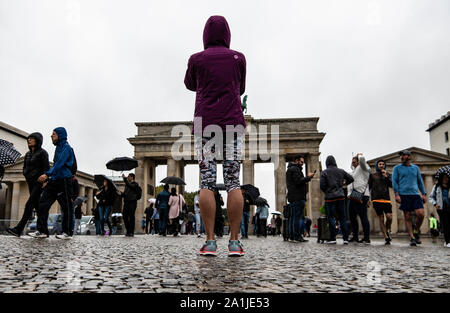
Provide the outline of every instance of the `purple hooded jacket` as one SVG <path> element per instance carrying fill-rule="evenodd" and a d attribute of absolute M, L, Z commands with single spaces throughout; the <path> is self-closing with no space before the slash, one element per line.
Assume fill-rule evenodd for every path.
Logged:
<path fill-rule="evenodd" d="M 184 82 L 188 90 L 196 91 L 196 100 L 194 117 L 202 117 L 202 132 L 206 126 L 213 124 L 220 126 L 226 132 L 226 125 L 230 125 L 234 126 L 239 125 L 246 126 L 242 108 L 240 96 L 244 93 L 245 89 L 246 65 L 245 57 L 242 53 L 229 49 L 231 37 L 230 29 L 225 18 L 221 16 L 211 16 L 206 23 L 203 34 L 204 51 L 192 55 L 189 60 Z"/>

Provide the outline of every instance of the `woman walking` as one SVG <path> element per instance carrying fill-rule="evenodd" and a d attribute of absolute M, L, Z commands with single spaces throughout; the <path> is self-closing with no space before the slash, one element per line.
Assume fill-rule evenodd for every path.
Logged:
<path fill-rule="evenodd" d="M 439 176 L 437 184 L 434 186 L 430 195 L 430 201 L 435 207 L 440 218 L 440 222 L 443 229 L 445 242 L 444 246 L 450 248 L 450 211 L 449 188 L 449 178 L 447 174 L 441 173 Z"/>
<path fill-rule="evenodd" d="M 174 232 L 173 235 L 176 237 L 180 231 L 179 217 L 184 203 L 185 203 L 185 201 L 182 195 L 177 195 L 176 191 L 176 187 L 171 189 L 171 194 L 169 198 L 169 203 L 168 203 L 170 208 L 169 211 L 169 222 Z"/>
<path fill-rule="evenodd" d="M 113 231 L 110 219 L 112 208 L 116 198 L 116 192 L 115 188 L 111 185 L 110 181 L 105 179 L 103 183 L 103 187 L 96 193 L 96 196 L 99 201 L 98 206 L 100 223 L 101 233 L 103 235 L 105 235 L 104 224 L 106 222 L 108 226 L 109 230 L 108 236 L 112 236 Z"/>

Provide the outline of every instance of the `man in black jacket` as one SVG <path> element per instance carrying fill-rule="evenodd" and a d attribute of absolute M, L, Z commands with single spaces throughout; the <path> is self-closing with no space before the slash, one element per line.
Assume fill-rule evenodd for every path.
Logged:
<path fill-rule="evenodd" d="M 291 241 L 306 242 L 307 240 L 303 238 L 301 227 L 301 222 L 304 212 L 307 190 L 307 183 L 314 177 L 315 173 L 309 173 L 306 178 L 303 174 L 302 169 L 304 162 L 304 158 L 300 155 L 294 156 L 294 162 L 290 162 L 286 174 L 286 183 L 288 192 L 287 197 L 291 210 L 291 214 L 289 222 L 289 236 Z"/>
<path fill-rule="evenodd" d="M 30 195 L 28 200 L 25 205 L 24 213 L 19 223 L 15 227 L 6 229 L 9 233 L 15 236 L 20 237 L 28 221 L 32 215 L 34 209 L 38 209 L 39 205 L 39 201 L 44 185 L 38 182 L 38 178 L 50 169 L 48 153 L 42 148 L 43 138 L 42 134 L 36 132 L 29 135 L 27 139 L 29 151 L 25 155 L 23 171 L 29 190 Z"/>
<path fill-rule="evenodd" d="M 126 229 L 126 236 L 132 237 L 134 236 L 135 222 L 135 213 L 137 206 L 138 195 L 140 187 L 135 181 L 135 174 L 131 173 L 126 177 L 123 173 L 122 176 L 124 181 L 126 185 L 124 192 L 120 196 L 124 198 L 123 215 L 124 224 Z"/>
<path fill-rule="evenodd" d="M 342 231 L 344 244 L 348 244 L 348 233 L 345 209 L 345 196 L 343 187 L 344 183 L 348 185 L 354 181 L 353 177 L 348 173 L 342 169 L 338 168 L 334 157 L 330 155 L 326 160 L 326 170 L 322 171 L 320 178 L 320 188 L 325 194 L 325 208 L 329 223 L 330 235 L 330 240 L 326 243 L 336 244 L 336 226 L 335 215 L 337 214 L 339 218 Z"/>

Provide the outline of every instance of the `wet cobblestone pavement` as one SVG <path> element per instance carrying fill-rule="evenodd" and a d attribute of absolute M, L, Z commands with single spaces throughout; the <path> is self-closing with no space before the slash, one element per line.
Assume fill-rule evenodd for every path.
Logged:
<path fill-rule="evenodd" d="M 0 292 L 112 292 L 123 293 L 238 292 L 254 293 L 265 292 L 274 293 L 283 292 L 450 292 L 450 249 L 444 247 L 442 243 L 434 244 L 426 238 L 420 247 L 409 247 L 407 239 L 394 239 L 392 246 L 384 246 L 384 241 L 375 239 L 370 246 L 359 244 L 342 245 L 342 241 L 338 239 L 338 244 L 330 246 L 316 243 L 313 237 L 306 243 L 296 243 L 284 242 L 281 237 L 253 238 L 242 240 L 246 255 L 240 258 L 227 257 L 227 239 L 218 239 L 218 257 L 204 257 L 197 255 L 203 240 L 195 236 L 163 237 L 148 235 L 138 235 L 133 238 L 118 236 L 108 238 L 91 236 L 78 236 L 71 240 L 58 240 L 53 236 L 48 239 L 35 239 L 25 236 L 21 238 L 0 235 Z"/>

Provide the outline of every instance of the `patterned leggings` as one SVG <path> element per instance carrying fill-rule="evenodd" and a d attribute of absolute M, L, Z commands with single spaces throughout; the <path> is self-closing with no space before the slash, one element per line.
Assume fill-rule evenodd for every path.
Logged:
<path fill-rule="evenodd" d="M 214 191 L 216 186 L 217 172 L 217 160 L 223 160 L 223 175 L 225 187 L 227 192 L 237 189 L 240 189 L 240 183 L 239 179 L 240 171 L 240 163 L 243 158 L 244 140 L 244 135 L 235 135 L 233 141 L 222 143 L 224 142 L 218 143 L 210 137 L 197 137 L 195 141 L 195 150 L 199 164 L 201 180 L 200 187 L 202 189 L 207 189 Z M 218 144 L 221 144 L 220 150 L 216 150 Z"/>

